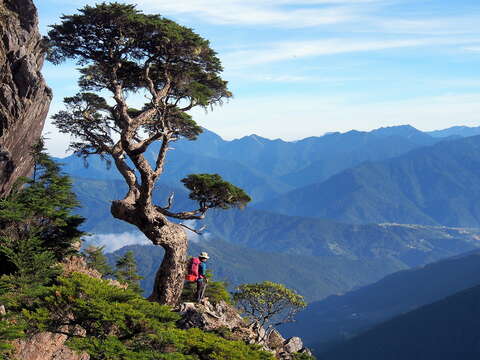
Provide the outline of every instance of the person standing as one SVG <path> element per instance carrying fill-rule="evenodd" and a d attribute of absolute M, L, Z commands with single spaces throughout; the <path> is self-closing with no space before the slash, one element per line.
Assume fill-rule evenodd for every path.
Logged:
<path fill-rule="evenodd" d="M 201 252 L 198 258 L 200 261 L 197 281 L 197 285 L 196 298 L 198 304 L 202 299 L 203 299 L 208 281 L 207 274 L 207 267 L 206 262 L 209 258 L 208 253 L 206 252 Z"/>
<path fill-rule="evenodd" d="M 186 281 L 191 283 L 196 282 L 196 289 L 195 298 L 198 303 L 203 299 L 205 292 L 206 286 L 208 281 L 207 274 L 207 267 L 206 262 L 209 258 L 208 253 L 202 251 L 199 256 L 191 258 L 188 267 L 188 272 L 186 276 Z"/>

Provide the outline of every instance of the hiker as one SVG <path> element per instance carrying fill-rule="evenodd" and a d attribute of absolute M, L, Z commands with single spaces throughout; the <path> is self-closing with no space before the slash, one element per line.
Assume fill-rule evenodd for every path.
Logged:
<path fill-rule="evenodd" d="M 207 267 L 205 262 L 209 259 L 208 253 L 204 252 L 201 252 L 198 257 L 193 257 L 190 261 L 188 267 L 188 272 L 186 276 L 186 280 L 190 282 L 196 282 L 196 293 L 195 297 L 198 304 L 203 298 L 208 280 L 206 276 Z"/>

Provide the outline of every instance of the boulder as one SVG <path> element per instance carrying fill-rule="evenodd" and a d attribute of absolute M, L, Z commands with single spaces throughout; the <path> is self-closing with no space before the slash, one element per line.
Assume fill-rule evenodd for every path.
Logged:
<path fill-rule="evenodd" d="M 178 322 L 178 326 L 183 329 L 187 329 L 193 327 L 200 328 L 206 331 L 212 331 L 220 329 L 225 329 L 232 330 L 244 327 L 247 327 L 242 317 L 238 314 L 237 310 L 224 301 L 221 301 L 215 304 L 211 304 L 208 300 L 203 300 L 200 304 L 189 302 L 183 303 L 176 309 L 182 316 L 181 320 Z"/>
<path fill-rule="evenodd" d="M 281 334 L 276 330 L 275 329 L 270 332 L 270 333 L 268 337 L 266 345 L 271 349 L 275 350 L 283 348 L 285 340 Z"/>
<path fill-rule="evenodd" d="M 85 353 L 78 353 L 66 346 L 65 342 L 68 336 L 61 334 L 47 332 L 43 332 L 34 335 L 24 340 L 18 340 L 14 342 L 14 355 L 16 359 L 29 360 L 89 360 L 90 356 Z"/>
<path fill-rule="evenodd" d="M 304 347 L 301 338 L 297 337 L 292 337 L 285 341 L 284 346 L 285 351 L 291 354 L 294 353 L 300 352 L 303 348 Z"/>

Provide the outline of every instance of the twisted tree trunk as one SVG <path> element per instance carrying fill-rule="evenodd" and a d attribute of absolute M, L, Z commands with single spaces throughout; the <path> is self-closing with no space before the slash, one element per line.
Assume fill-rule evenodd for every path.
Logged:
<path fill-rule="evenodd" d="M 161 244 L 165 251 L 165 254 L 162 262 L 156 274 L 155 280 L 152 293 L 148 299 L 152 301 L 157 301 L 161 303 L 173 306 L 177 304 L 182 292 L 184 282 L 185 268 L 187 260 L 187 246 L 188 248 L 187 238 L 185 232 L 180 228 L 175 233 L 171 233 L 170 242 L 169 244 Z"/>
<path fill-rule="evenodd" d="M 158 245 L 163 247 L 165 251 L 164 257 L 156 275 L 152 293 L 147 300 L 158 302 L 166 305 L 174 306 L 178 303 L 183 289 L 186 263 L 187 259 L 188 240 L 185 231 L 181 226 L 169 221 L 164 217 L 148 211 L 142 211 L 137 208 L 136 204 L 125 200 L 113 201 L 111 209 L 112 215 L 116 218 L 126 221 L 136 226 L 151 240 L 154 245 Z"/>

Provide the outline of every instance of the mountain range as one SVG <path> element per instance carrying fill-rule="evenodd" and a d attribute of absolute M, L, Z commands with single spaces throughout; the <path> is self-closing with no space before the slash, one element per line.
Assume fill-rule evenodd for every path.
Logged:
<path fill-rule="evenodd" d="M 333 175 L 366 161 L 376 161 L 388 159 L 408 152 L 419 147 L 431 145 L 444 139 L 440 136 L 434 137 L 407 125 L 380 129 L 369 132 L 351 131 L 345 133 L 332 133 L 318 137 L 311 137 L 293 142 L 266 139 L 255 135 L 247 136 L 237 140 L 227 141 L 212 132 L 205 130 L 196 141 L 180 140 L 168 154 L 166 169 L 161 181 L 178 188 L 180 179 L 191 173 L 203 172 L 218 173 L 231 182 L 245 189 L 253 198 L 253 203 L 269 199 L 307 185 L 321 182 Z M 97 157 L 89 157 L 87 169 L 83 160 L 72 155 L 58 161 L 64 164 L 64 171 L 74 177 L 98 179 L 121 179 L 116 169 L 108 170 L 105 164 Z M 158 146 L 154 144 L 146 156 L 152 161 Z M 468 131 L 462 128 L 460 133 L 467 135 Z M 477 128 L 468 128 L 474 134 Z"/>
<path fill-rule="evenodd" d="M 316 217 L 351 223 L 371 223 L 390 222 L 435 225 L 475 227 L 480 226 L 480 142 L 480 136 L 475 136 L 441 142 L 431 146 L 418 148 L 400 156 L 378 162 L 365 162 L 360 165 L 343 171 L 320 183 L 297 189 L 256 205 L 256 208 L 266 210 L 275 209 L 276 212 L 291 215 Z"/>
<path fill-rule="evenodd" d="M 217 239 L 212 237 L 200 242 L 190 242 L 189 255 L 196 256 L 202 251 L 207 251 L 210 257 L 208 267 L 213 273 L 215 280 L 226 281 L 230 290 L 241 284 L 268 281 L 281 283 L 303 295 L 308 302 L 324 298 L 330 294 L 342 293 L 356 287 L 371 283 L 381 278 L 383 274 L 394 272 L 405 267 L 387 259 L 358 260 L 333 256 L 311 256 L 260 251 Z M 144 277 L 140 284 L 146 295 L 150 294 L 158 266 L 164 254 L 162 247 L 150 245 L 128 245 L 107 255 L 112 265 L 127 251 L 133 251 L 138 265 L 139 274 Z M 351 274 L 354 267 L 355 273 Z"/>
<path fill-rule="evenodd" d="M 303 334 L 304 340 L 319 354 L 326 351 L 334 344 L 338 344 L 397 316 L 437 301 L 456 293 L 480 284 L 480 251 L 476 250 L 458 256 L 449 258 L 420 267 L 397 272 L 388 276 L 377 282 L 346 293 L 342 295 L 333 295 L 323 300 L 310 303 L 307 309 L 298 314 L 296 322 L 285 325 L 284 330 L 287 335 L 299 333 Z M 310 330 L 316 328 L 314 332 Z"/>

